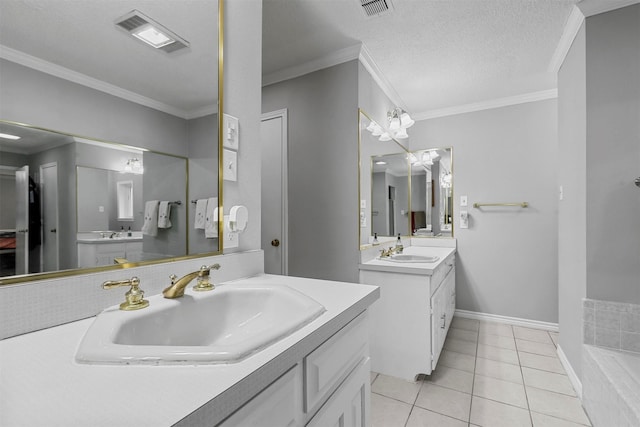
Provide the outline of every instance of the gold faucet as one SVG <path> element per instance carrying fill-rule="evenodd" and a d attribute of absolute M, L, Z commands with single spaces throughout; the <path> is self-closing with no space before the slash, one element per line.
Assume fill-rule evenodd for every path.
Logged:
<path fill-rule="evenodd" d="M 149 306 L 149 301 L 144 299 L 144 291 L 139 288 L 140 281 L 137 277 L 133 277 L 130 279 L 115 281 L 105 281 L 102 286 L 104 290 L 122 286 L 131 286 L 130 290 L 125 295 L 126 301 L 120 304 L 120 310 L 130 311 L 144 308 Z"/>
<path fill-rule="evenodd" d="M 393 247 L 389 247 L 388 249 L 384 249 L 380 250 L 381 253 L 380 258 L 385 258 L 389 257 L 393 255 L 395 251 L 395 248 Z"/>
<path fill-rule="evenodd" d="M 209 282 L 210 270 L 213 269 L 217 270 L 221 268 L 219 264 L 214 264 L 210 266 L 203 265 L 198 271 L 189 273 L 179 279 L 175 275 L 171 275 L 171 285 L 163 290 L 164 297 L 170 299 L 182 297 L 186 287 L 193 279 L 197 278 L 197 284 L 192 288 L 196 291 L 208 291 L 214 289 L 214 285 Z"/>

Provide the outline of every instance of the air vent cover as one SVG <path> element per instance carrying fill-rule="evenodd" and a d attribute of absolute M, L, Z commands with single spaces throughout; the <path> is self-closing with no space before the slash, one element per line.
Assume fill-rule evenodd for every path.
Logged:
<path fill-rule="evenodd" d="M 115 20 L 115 25 L 129 33 L 135 36 L 136 31 L 145 26 L 150 25 L 164 35 L 171 39 L 171 41 L 161 46 L 154 46 L 156 49 L 164 51 L 168 53 L 190 46 L 189 42 L 179 36 L 165 27 L 143 14 L 137 10 L 134 10 Z"/>
<path fill-rule="evenodd" d="M 362 8 L 364 12 L 367 17 L 372 17 L 387 13 L 391 11 L 392 7 L 391 0 L 359 0 Z"/>

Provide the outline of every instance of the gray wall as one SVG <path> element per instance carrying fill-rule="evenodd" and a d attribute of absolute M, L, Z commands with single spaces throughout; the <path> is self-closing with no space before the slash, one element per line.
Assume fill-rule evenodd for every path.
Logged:
<path fill-rule="evenodd" d="M 640 190 L 632 183 L 640 174 L 640 4 L 586 18 L 586 78 L 587 192 L 586 208 L 587 218 L 587 298 L 640 304 Z"/>
<path fill-rule="evenodd" d="M 558 169 L 558 182 L 563 188 L 563 200 L 559 202 L 558 219 L 558 288 L 560 333 L 559 344 L 577 375 L 581 377 L 582 319 L 582 299 L 586 297 L 586 223 L 587 219 L 586 204 L 586 187 L 587 173 L 586 150 L 586 119 L 585 28 L 583 24 L 573 43 L 558 74 L 558 163 L 563 166 Z"/>
<path fill-rule="evenodd" d="M 172 225 L 169 229 L 158 229 L 157 236 L 151 236 L 143 235 L 143 251 L 146 256 L 158 257 L 181 256 L 185 254 L 187 249 L 186 208 L 187 165 L 184 159 L 148 152 L 144 152 L 145 173 L 143 175 L 143 201 L 157 200 L 162 201 L 182 201 L 181 205 L 171 206 L 170 220 Z"/>
<path fill-rule="evenodd" d="M 109 217 L 111 208 L 110 204 L 109 189 L 109 170 L 93 168 L 79 166 L 77 169 L 77 196 L 81 203 L 78 203 L 77 210 L 78 215 L 77 228 L 77 232 L 104 231 L 110 230 L 109 225 Z M 100 207 L 104 209 L 100 213 Z"/>
<path fill-rule="evenodd" d="M 558 272 L 557 245 L 557 105 L 556 100 L 546 100 L 417 122 L 409 131 L 411 150 L 449 146 L 453 146 L 454 194 L 454 231 L 458 244 L 457 273 L 457 305 L 459 309 L 550 322 L 558 322 L 557 276 Z M 528 201 L 531 206 L 527 209 L 512 208 L 479 210 L 472 207 L 473 202 L 506 202 Z M 467 195 L 469 199 L 470 229 L 459 230 L 459 195 Z"/>
<path fill-rule="evenodd" d="M 247 206 L 249 216 L 249 222 L 246 229 L 240 236 L 238 249 L 225 250 L 224 253 L 256 249 L 261 248 L 261 186 L 260 177 L 261 165 L 260 142 L 261 91 L 262 25 L 262 0 L 246 0 L 242 1 L 225 1 L 224 18 L 225 24 L 224 95 L 224 106 L 223 111 L 239 119 L 238 182 L 224 181 L 224 207 L 227 214 L 232 206 L 240 204 Z"/>
<path fill-rule="evenodd" d="M 218 196 L 218 148 L 211 143 L 217 141 L 218 129 L 218 115 L 214 114 L 188 121 L 189 157 L 189 200 L 203 199 Z M 188 203 L 189 210 L 188 225 L 190 231 L 189 246 L 189 253 L 200 253 L 217 251 L 218 245 L 218 240 L 205 238 L 204 230 L 194 230 L 195 214 L 195 204 Z"/>
<path fill-rule="evenodd" d="M 130 102 L 114 96 L 43 73 L 0 58 L 0 119 L 8 120 L 87 137 L 137 146 L 173 154 L 187 156 L 187 144 L 175 142 L 184 141 L 186 133 L 186 120 Z"/>
<path fill-rule="evenodd" d="M 289 225 L 289 275 L 353 282 L 358 282 L 358 177 L 357 170 L 358 148 L 357 144 L 358 132 L 358 61 L 351 61 L 296 78 L 264 87 L 262 94 L 262 109 L 264 113 L 284 108 L 288 109 L 289 138 L 288 149 L 289 160 L 288 179 Z"/>

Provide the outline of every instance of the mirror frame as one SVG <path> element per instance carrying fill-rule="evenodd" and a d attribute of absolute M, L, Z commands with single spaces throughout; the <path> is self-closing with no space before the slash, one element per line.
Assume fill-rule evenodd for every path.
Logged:
<path fill-rule="evenodd" d="M 147 261 L 135 262 L 88 268 L 82 268 L 0 277 L 0 286 L 31 282 L 108 271 L 113 271 L 142 266 L 167 263 L 184 260 L 214 256 L 223 254 L 224 219 L 223 202 L 223 129 L 224 105 L 223 101 L 224 77 L 224 0 L 218 0 L 218 133 L 217 137 L 218 147 L 218 236 L 218 250 L 213 252 L 195 254 Z M 80 135 L 76 135 L 13 121 L 0 120 L 7 123 L 35 129 L 63 134 L 70 136 L 112 144 L 125 145 Z M 187 199 L 184 203 L 190 203 Z"/>

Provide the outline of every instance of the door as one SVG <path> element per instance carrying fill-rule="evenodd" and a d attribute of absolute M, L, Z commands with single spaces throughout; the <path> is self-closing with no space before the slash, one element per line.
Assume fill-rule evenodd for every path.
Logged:
<path fill-rule="evenodd" d="M 288 275 L 287 197 L 287 110 L 280 110 L 269 113 L 262 114 L 261 131 L 261 147 L 262 157 L 261 180 L 262 184 L 261 201 L 262 210 L 261 214 L 261 246 L 264 252 L 265 273 L 283 275 Z"/>
<path fill-rule="evenodd" d="M 15 172 L 16 194 L 16 249 L 15 258 L 16 262 L 15 271 L 15 275 L 28 274 L 29 270 L 28 226 L 29 222 L 29 166 L 24 166 Z"/>
<path fill-rule="evenodd" d="M 55 271 L 59 270 L 58 214 L 58 202 L 57 163 L 54 162 L 40 166 L 40 176 L 41 182 L 40 191 L 42 211 L 42 234 L 41 257 L 41 271 Z"/>

